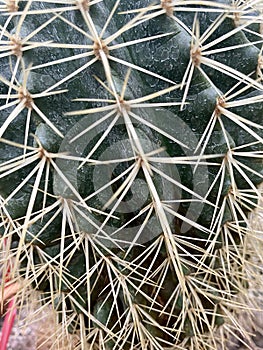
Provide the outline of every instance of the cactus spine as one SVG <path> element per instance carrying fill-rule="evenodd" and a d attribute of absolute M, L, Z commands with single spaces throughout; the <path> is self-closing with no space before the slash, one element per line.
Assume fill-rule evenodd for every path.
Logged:
<path fill-rule="evenodd" d="M 251 272 L 255 273 L 251 259 L 256 245 L 255 238 L 248 216 L 258 205 L 263 172 L 262 161 L 263 142 L 262 27 L 263 18 L 261 1 L 175 1 L 171 0 L 151 1 L 80 0 L 18 1 L 2 1 L 0 23 L 0 102 L 0 200 L 2 242 L 7 242 L 7 256 L 13 259 L 14 280 L 21 278 L 41 293 L 43 301 L 52 305 L 65 332 L 80 334 L 79 348 L 104 349 L 216 349 L 221 341 L 214 331 L 219 328 L 231 332 L 240 330 L 234 313 L 244 307 L 240 299 L 245 298 Z"/>

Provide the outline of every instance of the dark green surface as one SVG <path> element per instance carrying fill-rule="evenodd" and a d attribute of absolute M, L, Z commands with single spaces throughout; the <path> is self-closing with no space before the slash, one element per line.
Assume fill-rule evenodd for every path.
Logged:
<path fill-rule="evenodd" d="M 140 332 L 126 334 L 124 327 L 125 317 L 135 304 L 144 311 L 137 314 L 143 329 L 153 337 L 157 349 L 194 337 L 195 331 L 188 316 L 181 320 L 184 300 L 181 292 L 175 292 L 179 282 L 178 269 L 185 276 L 195 277 L 201 283 L 210 283 L 204 289 L 210 296 L 217 290 L 214 302 L 197 292 L 197 298 L 207 312 L 207 319 L 200 318 L 197 323 L 198 332 L 205 333 L 208 329 L 207 322 L 212 322 L 211 314 L 215 314 L 215 327 L 224 323 L 223 312 L 216 305 L 225 295 L 226 286 L 215 275 L 220 274 L 222 279 L 229 278 L 229 294 L 236 294 L 240 284 L 247 288 L 247 280 L 225 274 L 218 252 L 225 247 L 226 242 L 222 227 L 237 220 L 242 224 L 243 216 L 233 211 L 228 196 L 234 186 L 249 193 L 252 187 L 254 197 L 240 205 L 246 215 L 256 206 L 257 197 L 254 188 L 262 182 L 262 129 L 263 101 L 226 109 L 246 120 L 248 128 L 250 122 L 261 125 L 261 129 L 255 126 L 251 127 L 256 137 L 223 114 L 217 122 L 203 151 L 207 155 L 212 155 L 205 164 L 176 164 L 152 162 L 154 167 L 182 185 L 177 186 L 153 171 L 152 181 L 161 200 L 169 202 L 176 215 L 167 214 L 172 234 L 181 238 L 177 246 L 180 259 L 177 272 L 170 258 L 169 247 L 163 243 L 159 252 L 156 248 L 147 255 L 147 250 L 155 240 L 163 237 L 162 228 L 158 218 L 146 227 L 144 244 L 132 248 L 126 257 L 127 246 L 121 251 L 117 244 L 109 248 L 105 239 L 93 238 L 97 230 L 86 217 L 101 225 L 106 217 L 92 210 L 102 210 L 108 199 L 108 193 L 85 200 L 86 204 L 93 209 L 89 212 L 78 203 L 77 207 L 83 215 L 71 208 L 71 220 L 63 218 L 63 205 L 45 213 L 30 224 L 23 237 L 25 245 L 21 254 L 21 273 L 24 277 L 32 262 L 37 266 L 43 264 L 43 256 L 52 260 L 51 266 L 58 269 L 62 259 L 63 280 L 59 281 L 59 272 L 48 281 L 49 276 L 43 272 L 31 283 L 38 289 L 57 298 L 57 310 L 68 308 L 66 314 L 71 315 L 72 309 L 79 315 L 88 310 L 84 317 L 87 333 L 97 327 L 102 332 L 107 349 L 120 349 L 139 348 L 142 343 Z M 195 150 L 216 108 L 218 95 L 242 90 L 244 83 L 234 88 L 237 79 L 201 64 L 204 76 L 196 66 L 183 109 L 171 103 L 182 101 L 185 86 L 146 102 L 164 102 L 172 105 L 147 108 L 131 108 L 131 112 L 140 116 L 148 125 L 142 124 L 129 115 L 145 153 L 162 148 L 162 152 L 152 157 L 189 157 L 200 154 L 202 147 Z M 84 115 L 68 116 L 66 112 L 104 106 L 106 102 L 88 101 L 72 101 L 77 98 L 114 99 L 98 81 L 95 76 L 107 84 L 103 63 L 99 60 L 54 90 L 68 90 L 62 94 L 37 98 L 33 101 L 57 129 L 65 136 L 62 140 L 36 113 L 32 111 L 27 146 L 41 146 L 49 153 L 65 152 L 69 155 L 86 157 L 110 126 L 115 114 L 75 142 L 70 142 L 83 128 L 105 117 L 106 112 Z M 185 26 L 164 14 L 138 24 L 115 39 L 113 45 L 167 33 L 172 34 L 111 51 L 111 55 L 159 75 L 165 79 L 158 79 L 135 69 L 131 71 L 125 95 L 126 100 L 135 99 L 171 86 L 171 82 L 181 83 L 189 62 L 192 37 L 190 33 L 195 15 L 187 11 L 179 11 L 176 16 Z M 88 163 L 78 170 L 81 162 L 62 158 L 55 162 L 79 193 L 79 199 L 51 165 L 47 184 L 43 171 L 30 220 L 42 210 L 44 199 L 46 208 L 61 197 L 71 203 L 90 196 L 96 191 L 94 180 L 107 173 Z M 23 58 L 26 68 L 32 65 L 26 85 L 31 94 L 40 93 L 87 63 L 93 56 L 75 59 L 74 56 L 85 52 L 84 48 L 53 48 L 44 46 L 24 51 Z M 205 56 L 254 79 L 260 50 L 259 44 L 245 45 L 259 39 L 254 35 L 247 35 L 246 30 L 241 30 L 211 48 L 224 51 Z M 63 12 L 64 22 L 58 17 L 30 39 L 35 42 L 53 42 L 91 45 L 92 41 L 81 31 L 90 32 L 79 10 Z M 143 225 L 147 212 L 130 222 L 141 210 L 141 206 L 135 210 L 129 208 L 131 199 L 143 197 L 147 184 L 142 168 L 136 178 L 135 195 L 130 188 L 123 199 L 129 214 L 115 210 L 107 225 L 114 229 L 127 225 L 126 229 Z M 120 144 L 119 150 L 110 152 L 110 159 L 132 157 L 134 148 L 126 146 L 129 135 L 125 122 L 119 120 L 92 156 L 92 160 L 100 160 L 105 151 L 113 144 Z M 6 207 L 12 219 L 23 225 L 37 173 L 7 202 Z M 140 0 L 135 3 L 122 1 L 104 33 L 104 38 L 115 32 L 136 15 L 132 13 L 123 14 L 119 12 L 147 6 L 152 2 Z M 38 164 L 38 160 L 0 178 L 0 195 L 6 199 Z M 23 145 L 27 110 L 25 108 L 10 124 L 2 136 L 6 139 Z M 92 6 L 89 13 L 100 33 L 115 2 L 106 0 Z M 244 170 L 244 176 L 235 168 L 233 172 L 226 166 L 224 179 L 216 176 L 228 152 L 239 146 L 245 146 L 239 151 L 248 152 L 248 156 L 235 154 L 234 158 Z M 25 16 L 20 33 L 22 37 L 29 34 L 54 15 L 42 14 Z M 120 95 L 128 67 L 109 60 L 116 91 Z M 0 141 L 0 172 L 3 163 L 23 154 L 23 149 Z M 234 20 L 226 18 L 203 45 L 235 29 Z M 201 34 L 213 23 L 219 14 L 200 11 L 198 16 Z M 105 183 L 114 179 L 133 164 L 132 160 L 118 163 Z M 263 95 L 259 82 L 257 88 L 251 87 L 238 94 L 235 100 Z M 10 62 L 5 57 L 0 58 L 1 76 L 11 80 Z M 30 8 L 39 10 L 63 6 L 34 0 Z M 242 241 L 239 233 L 230 230 L 231 242 L 236 249 Z M 0 109 L 0 124 L 4 123 L 14 107 Z M 124 175 L 110 187 L 114 194 L 129 175 Z M 36 66 L 71 56 L 67 62 L 34 68 Z M 77 315 L 69 326 L 70 333 L 78 330 Z M 7 29 L 14 32 L 17 28 L 17 17 L 13 18 Z M 213 183 L 204 203 L 192 207 L 193 200 L 204 198 Z M 16 78 L 20 83 L 25 73 L 20 64 Z M 0 94 L 6 94 L 9 88 L 0 80 Z M 190 288 L 186 293 L 193 305 L 197 302 Z M 62 307 L 59 292 L 70 296 Z M 119 278 L 126 278 L 127 291 L 118 284 Z M 195 222 L 194 226 L 184 226 L 184 217 Z M 208 231 L 218 218 L 218 230 Z M 143 205 L 153 202 L 149 192 Z M 34 247 L 31 260 L 26 252 L 30 247 Z M 85 238 L 92 240 L 94 245 L 87 248 Z M 201 260 L 205 270 L 200 272 L 197 265 Z M 184 146 L 167 137 L 167 133 L 181 142 Z M 206 277 L 211 266 L 216 273 Z M 203 257 L 204 251 L 209 248 L 210 256 Z M 233 257 L 226 264 L 238 264 Z M 90 321 L 89 312 L 99 323 Z M 69 25 L 66 21 L 72 22 L 80 31 Z M 13 241 L 19 240 L 19 235 L 13 234 Z M 227 49 L 236 45 L 243 46 L 232 50 Z M 116 286 L 115 295 L 111 289 L 114 282 Z M 135 323 L 132 314 L 128 323 Z M 0 26 L 6 22 L 0 16 Z M 6 101 L 3 97 L 0 101 L 2 107 Z M 46 199 L 43 193 L 47 187 L 48 193 Z M 178 331 L 178 322 L 182 322 L 182 328 Z M 251 151 L 259 155 L 251 158 Z M 61 245 L 66 251 L 61 255 Z M 79 247 L 73 244 L 79 239 Z M 248 27 L 256 30 L 258 25 Z M 144 274 L 149 277 L 142 282 Z M 107 258 L 112 264 L 107 267 Z M 126 340 L 121 344 L 119 337 Z"/>

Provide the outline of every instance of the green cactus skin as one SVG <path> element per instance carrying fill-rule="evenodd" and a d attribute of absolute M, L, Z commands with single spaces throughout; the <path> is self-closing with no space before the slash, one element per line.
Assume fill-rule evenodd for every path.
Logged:
<path fill-rule="evenodd" d="M 65 331 L 80 335 L 79 349 L 216 349 L 219 343 L 216 330 L 238 328 L 233 314 L 244 307 L 239 298 L 245 298 L 249 282 L 251 249 L 247 240 L 253 233 L 248 219 L 249 213 L 257 207 L 260 196 L 258 185 L 262 182 L 263 126 L 262 43 L 263 10 L 259 2 L 227 0 L 207 1 L 140 0 L 136 1 L 114 0 L 75 0 L 25 1 L 5 0 L 0 7 L 0 181 L 1 241 L 8 240 L 10 247 L 9 256 L 14 258 L 14 279 L 21 277 L 43 295 L 43 301 L 52 304 Z"/>

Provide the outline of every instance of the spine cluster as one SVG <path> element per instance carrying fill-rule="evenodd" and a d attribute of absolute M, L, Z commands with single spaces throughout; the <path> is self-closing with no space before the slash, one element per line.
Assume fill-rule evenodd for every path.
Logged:
<path fill-rule="evenodd" d="M 43 304 L 51 304 L 65 334 L 77 334 L 79 338 L 78 349 L 88 349 L 221 349 L 227 334 L 246 334 L 235 316 L 246 307 L 249 282 L 261 275 L 255 261 L 261 259 L 259 230 L 254 230 L 249 219 L 250 212 L 260 207 L 261 192 L 259 188 L 263 175 L 262 157 L 263 147 L 263 87 L 262 83 L 263 11 L 261 1 L 237 1 L 163 0 L 159 1 L 85 0 L 7 0 L 0 3 L 0 229 L 3 251 L 3 274 L 12 265 L 12 281 L 23 281 L 22 295 L 30 285 L 40 293 Z"/>

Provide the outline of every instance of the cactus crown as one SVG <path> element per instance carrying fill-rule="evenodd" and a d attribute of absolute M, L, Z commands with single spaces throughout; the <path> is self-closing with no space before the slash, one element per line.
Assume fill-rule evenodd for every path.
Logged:
<path fill-rule="evenodd" d="M 261 194 L 257 186 L 263 181 L 262 160 L 263 142 L 262 27 L 263 17 L 260 1 L 185 1 L 163 0 L 159 1 L 73 0 L 20 1 L 6 0 L 0 7 L 0 64 L 2 68 L 0 79 L 0 182 L 1 240 L 5 248 L 3 271 L 7 268 L 6 258 L 12 259 L 13 280 L 21 278 L 41 293 L 43 302 L 52 305 L 65 333 L 79 333 L 78 348 L 105 349 L 216 349 L 224 332 L 243 331 L 236 320 L 235 313 L 244 308 L 249 275 L 258 275 L 250 256 L 259 251 L 248 215 L 258 204 Z"/>

